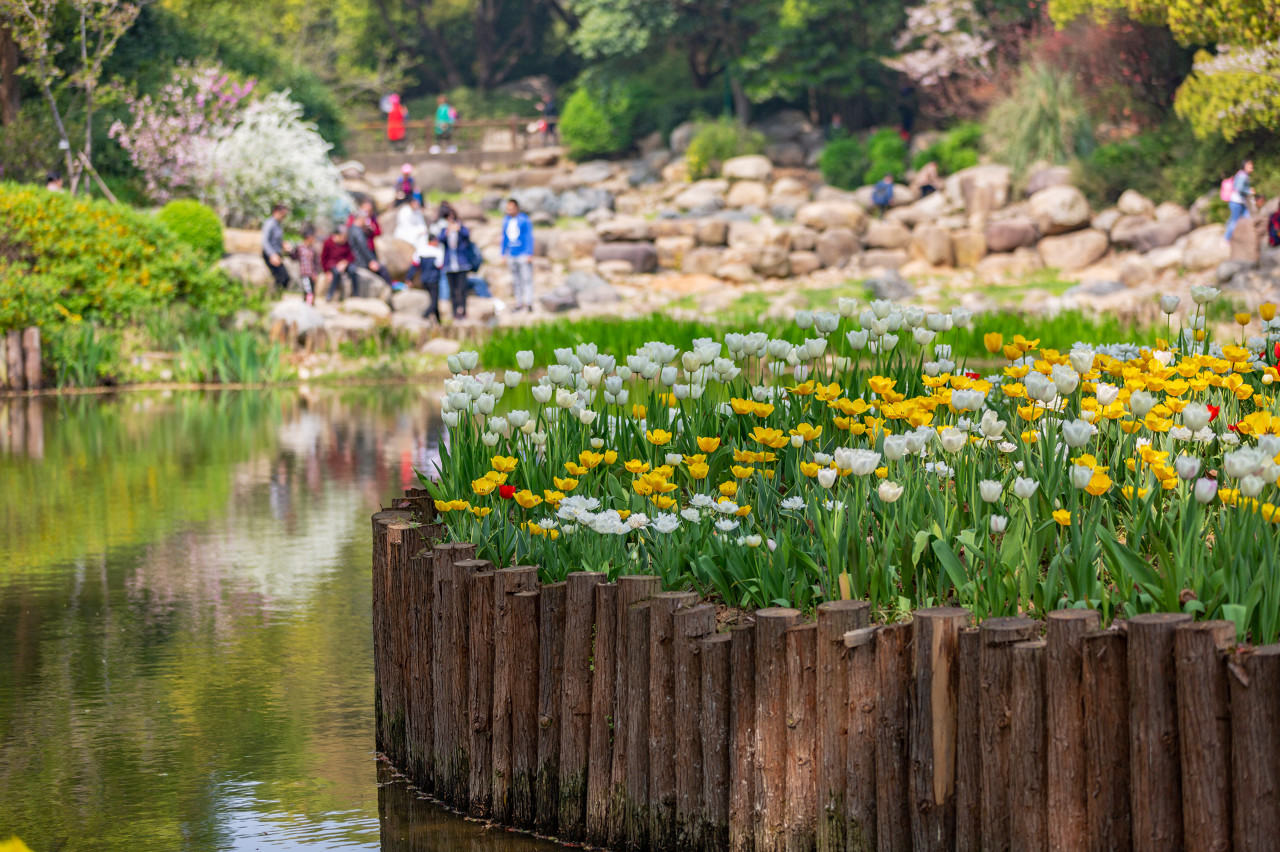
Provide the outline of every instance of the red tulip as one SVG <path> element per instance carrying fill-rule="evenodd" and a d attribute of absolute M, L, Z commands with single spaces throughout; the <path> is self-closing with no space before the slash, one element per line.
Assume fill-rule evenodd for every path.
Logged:
<path fill-rule="evenodd" d="M 1206 407 L 1210 414 L 1210 422 L 1212 422 L 1218 417 L 1220 410 L 1220 406 L 1206 405 Z"/>
<path fill-rule="evenodd" d="M 981 378 L 980 374 L 976 372 L 965 372 L 964 375 L 970 379 L 977 380 Z"/>
<path fill-rule="evenodd" d="M 512 499 L 517 491 L 517 486 L 508 484 L 509 485 L 498 485 L 499 496 L 503 499 Z"/>

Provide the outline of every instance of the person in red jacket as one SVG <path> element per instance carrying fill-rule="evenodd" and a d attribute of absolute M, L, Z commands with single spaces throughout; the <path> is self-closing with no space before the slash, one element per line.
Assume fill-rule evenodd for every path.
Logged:
<path fill-rule="evenodd" d="M 388 99 L 390 106 L 387 119 L 387 137 L 393 149 L 402 150 L 405 145 L 405 122 L 407 115 L 407 110 L 401 103 L 398 95 L 392 94 Z"/>
<path fill-rule="evenodd" d="M 341 282 L 344 275 L 349 278 L 353 295 L 358 293 L 358 285 L 353 266 L 355 259 L 353 251 L 348 241 L 347 225 L 339 225 L 335 232 L 326 239 L 321 250 L 321 268 L 329 283 L 325 301 L 332 301 L 336 293 L 341 298 L 343 291 Z"/>

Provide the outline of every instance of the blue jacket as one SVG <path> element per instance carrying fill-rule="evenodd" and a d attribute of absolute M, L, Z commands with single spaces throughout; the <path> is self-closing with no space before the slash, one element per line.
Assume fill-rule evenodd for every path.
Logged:
<path fill-rule="evenodd" d="M 467 226 L 461 226 L 458 232 L 456 249 L 451 249 L 449 245 L 449 233 L 447 229 L 440 233 L 440 242 L 444 250 L 442 268 L 444 272 L 470 271 L 475 268 L 472 257 L 473 247 Z"/>
<path fill-rule="evenodd" d="M 504 257 L 517 257 L 532 256 L 534 252 L 533 230 L 530 218 L 522 212 L 513 217 L 508 214 L 504 219 L 502 227 L 502 235 L 501 252 Z M 511 236 L 510 229 L 513 224 L 518 235 L 514 240 Z"/>

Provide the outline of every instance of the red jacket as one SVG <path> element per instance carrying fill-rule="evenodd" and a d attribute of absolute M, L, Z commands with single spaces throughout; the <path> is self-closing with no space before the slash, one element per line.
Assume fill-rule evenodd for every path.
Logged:
<path fill-rule="evenodd" d="M 395 104 L 392 108 L 388 115 L 387 126 L 387 131 L 388 139 L 392 141 L 398 141 L 403 139 L 405 135 L 405 119 L 407 115 L 407 109 L 399 104 Z"/>
<path fill-rule="evenodd" d="M 338 243 L 331 235 L 324 242 L 321 252 L 321 269 L 326 272 L 332 271 L 338 264 L 344 261 L 350 265 L 354 260 L 354 254 L 349 242 Z"/>

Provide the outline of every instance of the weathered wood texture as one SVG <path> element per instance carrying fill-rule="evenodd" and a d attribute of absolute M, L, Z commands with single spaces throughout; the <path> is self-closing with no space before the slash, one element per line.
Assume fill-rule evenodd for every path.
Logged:
<path fill-rule="evenodd" d="M 1233 834 L 1236 849 L 1252 852 L 1277 852 L 1280 848 L 1280 739 L 1277 733 L 1280 729 L 1280 644 L 1272 644 L 1236 654 L 1229 664 L 1232 717 L 1233 811 Z"/>
<path fill-rule="evenodd" d="M 469 813 L 475 817 L 488 817 L 492 811 L 492 730 L 495 640 L 494 617 L 495 571 L 482 571 L 473 575 L 470 582 L 469 598 L 472 609 L 469 627 L 469 685 L 468 698 L 469 728 L 468 732 L 470 756 L 468 779 L 469 797 Z"/>
<path fill-rule="evenodd" d="M 712 723 L 702 718 L 702 639 L 715 630 L 715 606 L 705 604 L 677 610 L 673 617 L 673 673 L 672 684 L 674 699 L 675 845 L 676 849 L 701 849 L 703 844 L 705 806 L 703 777 L 704 771 L 703 730 Z"/>
<path fill-rule="evenodd" d="M 563 684 L 560 702 L 558 805 L 559 836 L 566 841 L 583 841 L 586 832 L 587 787 L 592 707 L 592 665 L 596 623 L 595 612 L 596 588 L 607 576 L 600 572 L 572 572 L 567 577 L 563 641 Z M 610 668 L 610 680 L 615 675 Z"/>
<path fill-rule="evenodd" d="M 614 583 L 598 583 L 594 590 L 594 613 L 595 625 L 591 659 L 592 670 L 589 741 L 587 757 L 585 834 L 588 842 L 602 847 L 610 842 L 610 810 L 613 793 L 612 769 L 615 740 L 615 688 L 618 662 L 616 626 L 618 619 L 618 586 Z"/>
<path fill-rule="evenodd" d="M 787 665 L 785 631 L 800 621 L 801 613 L 796 609 L 774 607 L 760 610 L 755 615 L 755 676 L 756 734 L 754 795 L 756 816 L 755 852 L 782 852 L 785 848 L 787 727 L 786 722 L 786 693 Z"/>
<path fill-rule="evenodd" d="M 508 662 L 511 677 L 510 688 L 512 745 L 511 750 L 511 824 L 521 828 L 534 828 L 536 820 L 536 782 L 538 771 L 539 741 L 539 699 L 540 651 L 539 628 L 542 591 L 536 589 L 513 594 L 510 604 L 513 648 L 519 650 Z"/>
<path fill-rule="evenodd" d="M 649 706 L 648 743 L 649 753 L 649 843 L 656 849 L 674 849 L 677 834 L 676 805 L 674 658 L 674 615 L 677 610 L 694 604 L 698 598 L 693 592 L 660 592 L 651 598 L 649 610 L 650 617 Z"/>
<path fill-rule="evenodd" d="M 1228 621 L 1209 621 L 1184 625 L 1175 633 L 1175 658 L 1185 844 L 1186 852 L 1229 852 L 1232 848 L 1231 770 L 1231 716 L 1229 676 L 1225 662 L 1226 651 L 1234 645 L 1236 636 L 1235 624 Z"/>
<path fill-rule="evenodd" d="M 1098 629 L 1101 615 L 1093 610 L 1067 609 L 1052 612 L 1048 614 L 1045 656 L 1045 681 L 1049 686 L 1046 696 L 1046 726 L 1048 734 L 1047 810 L 1048 848 L 1051 852 L 1087 852 L 1087 802 L 1085 737 L 1082 641 L 1084 636 Z"/>
<path fill-rule="evenodd" d="M 633 743 L 628 735 L 633 731 L 632 714 L 643 712 L 643 738 L 633 744 L 644 752 L 636 758 L 643 761 L 643 771 L 637 776 L 646 779 L 646 788 L 642 791 L 632 789 L 643 796 L 642 801 L 647 802 L 648 733 L 648 629 L 644 631 L 644 649 L 628 647 L 627 640 L 631 627 L 628 614 L 634 605 L 649 598 L 660 589 L 660 578 L 648 575 L 628 575 L 617 578 L 617 613 L 615 625 L 615 648 L 618 655 L 613 696 L 613 741 L 610 789 L 608 846 L 619 849 L 626 843 L 627 795 L 629 766 Z M 643 689 L 638 693 L 638 703 L 633 706 L 630 680 L 633 673 L 644 675 Z M 642 649 L 645 655 L 644 666 L 639 668 L 628 658 L 633 654 L 639 654 Z"/>
<path fill-rule="evenodd" d="M 494 820 L 511 825 L 513 816 L 511 792 L 513 780 L 512 692 L 521 676 L 521 661 L 527 653 L 527 648 L 519 644 L 513 606 L 515 595 L 533 589 L 537 582 L 536 569 L 531 567 L 513 567 L 495 572 L 494 604 L 495 646 L 493 703 L 492 783 Z"/>
<path fill-rule="evenodd" d="M 703 806 L 702 825 L 703 848 L 708 852 L 728 852 L 730 833 L 729 825 L 731 778 L 730 764 L 731 732 L 731 704 L 736 698 L 731 691 L 731 634 L 719 634 L 700 639 L 701 699 L 701 742 L 703 786 L 702 793 Z"/>
<path fill-rule="evenodd" d="M 557 832 L 559 803 L 561 712 L 564 682 L 565 626 L 567 583 L 562 582 L 540 586 L 538 645 L 539 654 L 537 724 L 537 759 L 535 781 L 536 814 L 535 825 L 539 833 L 551 836 Z"/>
<path fill-rule="evenodd" d="M 912 623 L 897 623 L 880 628 L 876 635 L 877 697 L 876 724 L 876 782 L 877 848 L 882 852 L 910 852 L 912 845 L 910 809 L 909 719 L 912 696 Z"/>
<path fill-rule="evenodd" d="M 469 737 L 457 708 L 468 706 L 469 660 L 466 652 L 469 642 L 469 620 L 467 616 L 468 587 L 462 582 L 464 566 L 474 559 L 475 545 L 457 543 L 438 545 L 433 552 L 432 582 L 434 607 L 432 614 L 432 688 L 437 701 L 433 711 L 433 733 L 434 747 L 432 776 L 435 780 L 435 794 L 443 801 L 454 803 L 469 797 L 469 765 L 464 769 L 459 761 L 464 749 L 469 751 Z M 473 571 L 487 570 L 488 564 Z"/>
<path fill-rule="evenodd" d="M 757 823 L 755 788 L 756 782 L 756 712 L 757 704 L 755 688 L 755 628 L 753 623 L 738 624 L 731 630 L 730 663 L 730 678 L 729 817 L 729 847 L 732 852 L 751 852 L 755 847 L 755 835 Z"/>
<path fill-rule="evenodd" d="M 618 702 L 619 708 L 626 706 L 625 729 L 618 732 L 624 742 L 626 776 L 619 788 L 619 801 L 613 803 L 624 815 L 623 843 L 630 852 L 645 849 L 648 844 L 648 800 L 650 785 L 648 739 L 649 714 L 650 604 L 647 600 L 631 605 L 625 613 L 626 635 L 620 646 L 623 654 L 618 667 L 627 669 L 625 697 Z M 615 748 L 615 767 L 618 754 Z"/>
<path fill-rule="evenodd" d="M 979 707 L 982 761 L 981 783 L 982 849 L 986 852 L 1006 852 L 1010 848 L 1011 814 L 1011 765 L 1013 758 L 1013 745 L 1010 728 L 1012 709 L 1012 646 L 1018 642 L 1032 639 L 1037 629 L 1036 623 L 1030 619 L 1019 617 L 1002 617 L 983 621 L 979 629 L 980 644 L 979 667 L 981 690 Z"/>
<path fill-rule="evenodd" d="M 816 668 L 816 777 L 817 803 L 816 848 L 821 852 L 844 852 L 846 840 L 845 796 L 847 785 L 847 743 L 849 722 L 849 661 L 852 651 L 845 646 L 844 635 L 850 631 L 868 626 L 870 606 L 866 601 L 842 601 L 821 603 L 817 608 Z"/>
<path fill-rule="evenodd" d="M 982 761 L 980 711 L 981 692 L 980 661 L 980 634 L 977 626 L 961 629 L 958 640 L 957 729 L 956 771 L 956 852 L 981 852 L 981 769 Z"/>
<path fill-rule="evenodd" d="M 1128 622 L 1128 666 L 1129 672 L 1132 835 L 1134 852 L 1150 852 L 1181 848 L 1183 841 L 1181 799 L 1180 757 L 1177 713 L 1175 639 L 1179 626 L 1191 622 L 1191 615 L 1182 613 L 1153 613 L 1136 616 Z"/>
<path fill-rule="evenodd" d="M 786 680 L 786 720 L 787 730 L 785 835 L 787 852 L 810 852 L 815 848 L 816 836 L 817 793 L 815 760 L 817 747 L 816 692 L 817 648 L 817 624 L 807 623 L 788 628 L 785 635 L 787 665 Z"/>
<path fill-rule="evenodd" d="M 874 852 L 877 848 L 877 778 L 876 765 L 878 693 L 878 672 L 876 656 L 876 637 L 880 627 L 864 627 L 845 634 L 845 645 L 849 652 L 848 709 L 848 739 L 846 745 L 846 761 L 847 771 L 845 801 L 846 848 L 851 852 Z"/>
<path fill-rule="evenodd" d="M 1047 811 L 1046 787 L 1047 741 L 1045 706 L 1045 640 L 1016 643 L 1012 649 L 1011 737 L 1017 751 L 1011 766 L 1011 849 L 1015 852 L 1045 852 L 1048 840 L 1046 821 Z"/>
<path fill-rule="evenodd" d="M 957 742 L 958 670 L 959 634 L 971 621 L 970 611 L 960 608 L 934 608 L 915 612 L 913 670 L 915 699 L 911 715 L 910 744 L 911 766 L 911 826 L 915 851 L 950 850 L 954 843 L 956 816 L 955 791 L 955 767 Z"/>
<path fill-rule="evenodd" d="M 1129 703 L 1127 648 L 1127 636 L 1121 629 L 1113 629 L 1088 634 L 1082 639 L 1083 680 L 1085 692 L 1086 758 L 1088 849 L 1092 852 L 1128 852 L 1132 849 L 1130 804 Z"/>

